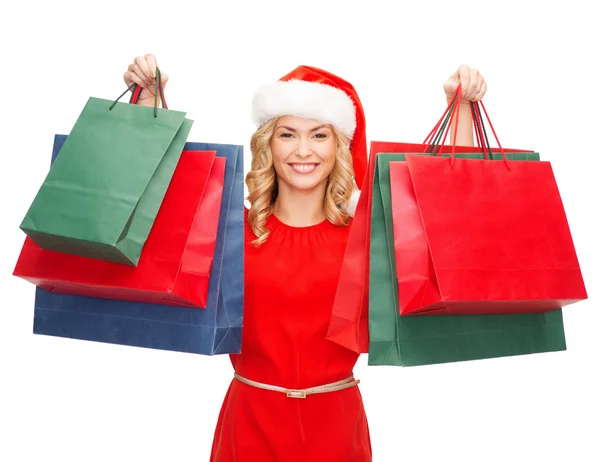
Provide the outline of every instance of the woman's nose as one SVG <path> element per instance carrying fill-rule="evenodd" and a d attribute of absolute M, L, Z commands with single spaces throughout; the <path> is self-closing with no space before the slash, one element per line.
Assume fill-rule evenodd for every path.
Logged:
<path fill-rule="evenodd" d="M 312 155 L 312 151 L 310 146 L 310 142 L 307 140 L 300 140 L 297 151 L 297 155 L 304 158 L 304 157 L 308 157 Z"/>

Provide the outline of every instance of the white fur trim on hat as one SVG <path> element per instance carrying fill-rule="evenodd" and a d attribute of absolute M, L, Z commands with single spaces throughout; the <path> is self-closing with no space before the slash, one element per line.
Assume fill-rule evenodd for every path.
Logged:
<path fill-rule="evenodd" d="M 313 118 L 334 126 L 352 140 L 356 126 L 355 106 L 350 96 L 341 89 L 325 84 L 300 80 L 290 80 L 288 81 L 281 81 L 261 87 L 256 91 L 252 103 L 252 118 L 255 123 L 260 125 L 275 117 L 287 115 L 293 115 L 306 118 Z"/>

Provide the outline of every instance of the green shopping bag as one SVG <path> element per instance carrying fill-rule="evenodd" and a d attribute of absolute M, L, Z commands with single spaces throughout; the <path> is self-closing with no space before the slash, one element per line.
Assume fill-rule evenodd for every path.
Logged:
<path fill-rule="evenodd" d="M 399 316 L 393 230 L 391 210 L 391 193 L 389 181 L 389 161 L 405 161 L 405 154 L 377 154 L 373 186 L 370 250 L 369 329 L 370 338 L 368 364 L 376 365 L 412 366 L 565 350 L 566 346 L 563 326 L 562 309 L 542 314 L 434 316 Z M 534 161 L 539 160 L 539 153 L 506 153 L 508 159 Z M 480 154 L 456 154 L 457 157 L 480 159 L 484 156 Z M 494 153 L 492 159 L 502 159 L 500 154 Z"/>
<path fill-rule="evenodd" d="M 185 118 L 186 113 L 177 111 L 140 106 L 90 97 L 35 198 L 20 227 L 28 236 L 44 249 L 136 266 L 177 164 L 193 122 Z M 161 75 L 157 71 L 157 85 Z"/>

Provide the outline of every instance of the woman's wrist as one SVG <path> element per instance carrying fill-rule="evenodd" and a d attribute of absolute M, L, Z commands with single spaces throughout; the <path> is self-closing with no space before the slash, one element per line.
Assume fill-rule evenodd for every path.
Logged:
<path fill-rule="evenodd" d="M 460 104 L 462 106 L 470 106 L 471 102 L 471 101 L 465 99 L 461 99 Z M 448 97 L 447 95 L 447 104 L 450 104 L 452 101 L 452 97 Z"/>

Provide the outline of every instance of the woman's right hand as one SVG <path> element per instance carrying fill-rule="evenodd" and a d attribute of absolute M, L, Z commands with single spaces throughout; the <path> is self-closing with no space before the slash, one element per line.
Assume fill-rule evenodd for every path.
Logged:
<path fill-rule="evenodd" d="M 158 65 L 155 57 L 151 53 L 144 56 L 139 56 L 135 58 L 133 63 L 129 65 L 127 70 L 124 74 L 124 81 L 128 87 L 134 82 L 143 89 L 137 102 L 138 105 L 150 106 L 154 106 L 156 75 L 156 69 Z M 165 87 L 168 80 L 168 75 L 161 71 L 162 88 Z"/>

